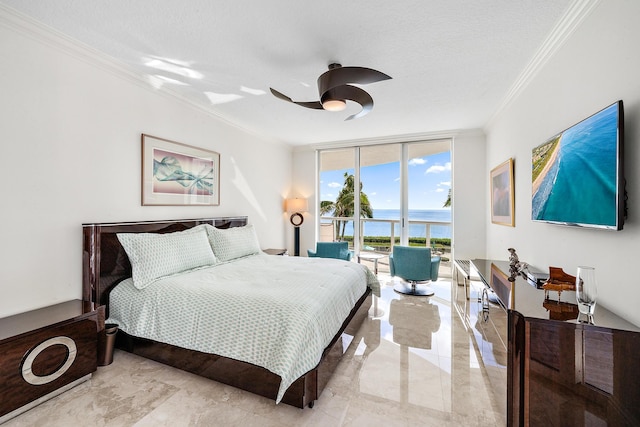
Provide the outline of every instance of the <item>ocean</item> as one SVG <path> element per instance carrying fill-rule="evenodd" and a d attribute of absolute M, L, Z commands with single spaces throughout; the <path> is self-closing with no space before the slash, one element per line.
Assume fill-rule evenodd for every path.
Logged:
<path fill-rule="evenodd" d="M 432 210 L 409 210 L 409 220 L 431 221 L 444 222 L 451 222 L 451 209 L 434 209 Z M 365 222 L 363 235 L 368 236 L 390 236 L 390 223 L 386 222 Z M 373 219 L 394 219 L 399 220 L 400 216 L 400 209 L 373 209 Z M 451 226 L 450 225 L 431 225 L 431 238 L 451 238 Z M 409 237 L 426 237 L 426 229 L 425 225 L 417 224 L 410 224 L 409 229 Z M 345 229 L 345 236 L 353 236 L 353 223 L 349 222 Z M 396 237 L 400 236 L 399 224 L 396 224 L 394 233 Z"/>

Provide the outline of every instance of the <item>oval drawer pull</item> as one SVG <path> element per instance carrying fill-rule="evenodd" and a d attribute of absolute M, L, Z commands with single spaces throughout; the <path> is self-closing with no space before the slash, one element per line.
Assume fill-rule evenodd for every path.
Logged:
<path fill-rule="evenodd" d="M 56 336 L 48 339 L 31 349 L 27 354 L 22 365 L 22 376 L 25 381 L 33 385 L 41 385 L 49 383 L 55 380 L 64 374 L 72 365 L 76 357 L 77 350 L 75 342 L 71 338 L 64 336 Z M 57 370 L 50 374 L 42 376 L 36 375 L 32 372 L 32 365 L 38 355 L 46 349 L 55 345 L 62 345 L 66 347 L 68 351 L 68 356 L 64 363 Z"/>

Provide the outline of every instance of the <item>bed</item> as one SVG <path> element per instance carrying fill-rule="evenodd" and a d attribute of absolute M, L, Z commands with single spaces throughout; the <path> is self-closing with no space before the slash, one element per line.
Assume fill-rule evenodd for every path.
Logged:
<path fill-rule="evenodd" d="M 108 319 L 120 325 L 116 346 L 127 351 L 227 384 L 300 408 L 312 407 L 326 385 L 347 347 L 349 337 L 355 334 L 366 317 L 371 304 L 372 289 L 378 293 L 376 277 L 366 268 L 357 264 L 334 260 L 313 260 L 305 258 L 267 255 L 260 252 L 247 255 L 242 252 L 243 238 L 250 228 L 246 217 L 217 218 L 101 224 L 83 224 L 83 298 L 105 305 Z M 221 236 L 226 246 L 213 247 L 217 256 L 215 267 L 197 265 L 185 273 L 169 274 L 149 281 L 140 272 L 139 259 L 124 236 L 138 239 L 171 238 L 189 234 L 191 239 L 204 228 L 214 236 Z M 328 311 L 328 320 L 307 325 L 308 330 L 317 329 L 318 341 L 306 343 L 306 334 L 295 333 L 295 326 L 309 320 L 295 317 L 312 310 Z M 212 309 L 206 304 L 188 310 L 180 309 L 175 300 L 185 300 L 186 290 L 198 292 L 191 302 L 203 300 L 202 293 L 215 293 L 212 298 L 223 306 Z M 168 338 L 157 332 L 181 328 L 183 324 L 194 324 L 212 340 L 170 333 Z M 267 341 L 270 348 L 260 351 L 258 356 L 238 353 L 240 347 L 261 348 L 250 343 L 262 336 L 270 337 Z M 276 301 L 284 298 L 285 294 L 293 295 L 293 300 L 287 302 L 287 317 L 276 311 Z M 340 283 L 350 277 L 354 282 L 346 297 L 339 294 L 346 285 Z M 249 337 L 225 342 L 225 336 L 232 337 L 242 329 Z M 169 300 L 169 305 L 162 307 L 154 301 Z M 256 317 L 261 325 L 247 328 Z M 134 325 L 135 318 L 141 316 L 142 327 Z M 167 296 L 177 288 L 177 296 Z M 136 266 L 133 271 L 128 253 Z M 199 257 L 189 255 L 189 262 Z M 145 330 L 145 325 L 159 325 Z M 196 245 L 190 243 L 189 254 Z M 176 319 L 172 325 L 166 318 Z M 287 335 L 281 342 L 278 335 Z M 182 312 L 187 318 L 178 318 Z M 328 276 L 321 280 L 321 273 Z"/>

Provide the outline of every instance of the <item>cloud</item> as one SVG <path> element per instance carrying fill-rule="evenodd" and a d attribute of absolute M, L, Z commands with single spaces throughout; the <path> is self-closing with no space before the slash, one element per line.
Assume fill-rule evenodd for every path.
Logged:
<path fill-rule="evenodd" d="M 373 196 L 377 195 L 377 192 L 376 192 L 367 193 L 371 196 Z"/>
<path fill-rule="evenodd" d="M 435 191 L 435 192 L 440 193 L 445 191 L 445 190 L 441 188 L 437 188 Z"/>
<path fill-rule="evenodd" d="M 434 173 L 440 173 L 448 171 L 452 170 L 451 169 L 451 164 L 452 163 L 448 162 L 443 165 L 434 165 L 428 168 L 425 172 L 425 174 Z"/>
<path fill-rule="evenodd" d="M 444 181 L 442 182 L 441 182 L 437 185 L 440 186 L 451 187 L 451 182 L 449 181 Z"/>
<path fill-rule="evenodd" d="M 426 164 L 427 161 L 425 159 L 421 158 L 414 158 L 409 160 L 409 166 L 423 165 Z"/>
<path fill-rule="evenodd" d="M 327 184 L 328 187 L 333 188 L 339 188 L 343 185 L 337 182 L 331 182 Z"/>

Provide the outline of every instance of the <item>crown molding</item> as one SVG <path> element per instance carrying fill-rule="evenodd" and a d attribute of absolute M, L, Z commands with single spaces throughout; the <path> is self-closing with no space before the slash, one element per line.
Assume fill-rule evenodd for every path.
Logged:
<path fill-rule="evenodd" d="M 485 131 L 493 126 L 495 122 L 502 113 L 522 92 L 531 82 L 544 66 L 565 43 L 581 24 L 599 4 L 601 0 L 574 0 L 570 5 L 566 12 L 550 33 L 528 64 L 518 77 L 509 90 L 498 107 L 484 127 Z"/>

